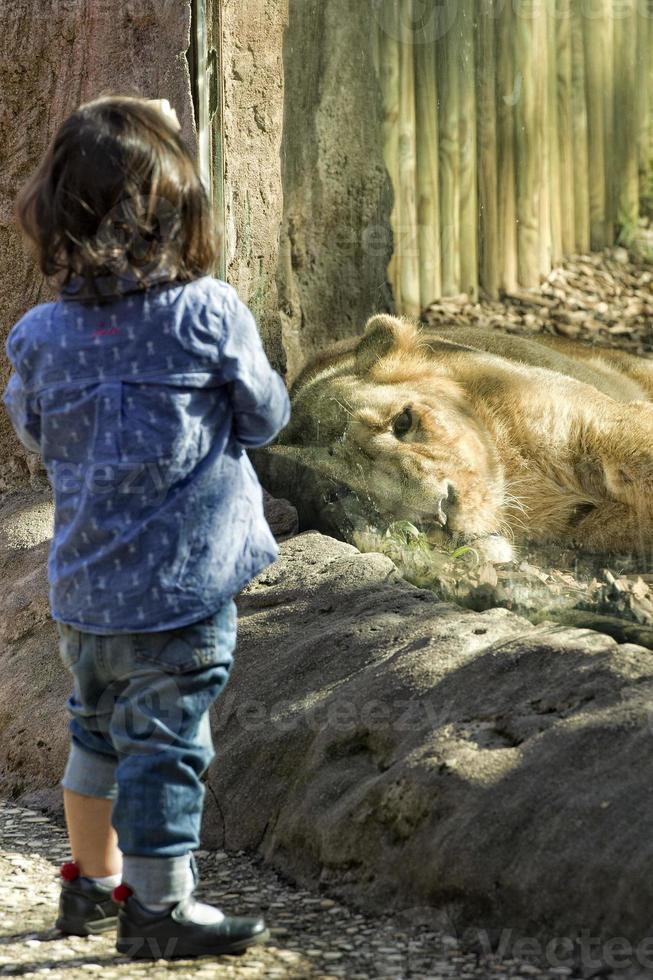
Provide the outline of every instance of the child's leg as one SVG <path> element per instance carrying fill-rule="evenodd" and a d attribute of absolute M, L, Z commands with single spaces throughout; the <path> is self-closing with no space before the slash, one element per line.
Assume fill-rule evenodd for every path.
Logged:
<path fill-rule="evenodd" d="M 122 869 L 122 855 L 118 848 L 117 835 L 111 823 L 113 800 L 83 795 L 72 790 L 64 789 L 64 805 L 67 826 L 73 860 L 78 864 L 81 874 L 88 877 L 99 878 L 120 874 Z"/>
<path fill-rule="evenodd" d="M 213 756 L 208 710 L 228 680 L 236 638 L 236 606 L 231 601 L 213 616 L 185 628 L 117 638 L 107 657 L 127 682 L 115 705 L 111 722 L 111 738 L 120 758 L 117 770 L 118 796 L 112 818 L 124 856 L 123 881 L 128 888 L 119 895 L 117 950 L 131 957 L 148 959 L 240 953 L 253 944 L 266 941 L 269 935 L 262 917 L 226 916 L 217 908 L 195 901 L 192 894 L 197 880 L 193 852 L 198 846 L 205 785 L 201 778 Z"/>
<path fill-rule="evenodd" d="M 126 689 L 124 701 L 117 706 L 112 725 L 112 735 L 121 755 L 117 770 L 118 796 L 112 818 L 124 856 L 123 879 L 135 892 L 142 904 L 153 908 L 174 904 L 192 894 L 196 881 L 193 853 L 199 846 L 199 836 L 205 789 L 201 778 L 213 757 L 208 709 L 226 684 L 231 664 L 227 653 L 222 663 L 173 675 L 163 675 L 158 669 L 145 676 L 141 673 Z"/>
<path fill-rule="evenodd" d="M 208 710 L 228 681 L 236 638 L 236 607 L 232 601 L 211 618 L 181 629 L 110 638 L 116 642 L 108 657 L 116 667 L 121 660 L 125 684 L 113 710 L 110 729 L 111 740 L 120 758 L 117 769 L 118 795 L 112 818 L 124 859 L 123 879 L 145 906 L 173 905 L 192 894 L 195 883 L 193 853 L 198 847 L 205 788 L 201 778 L 213 757 Z"/>
<path fill-rule="evenodd" d="M 78 865 L 81 874 L 88 877 L 106 877 L 120 872 L 122 860 L 117 844 L 117 837 L 111 825 L 111 811 L 117 794 L 116 769 L 118 759 L 110 740 L 109 730 L 115 695 L 111 688 L 111 679 L 104 674 L 102 638 L 92 634 L 84 633 L 64 624 L 57 624 L 60 636 L 60 656 L 73 677 L 74 691 L 67 703 L 70 720 L 71 747 L 64 775 L 61 782 L 64 789 L 64 806 L 73 859 Z"/>

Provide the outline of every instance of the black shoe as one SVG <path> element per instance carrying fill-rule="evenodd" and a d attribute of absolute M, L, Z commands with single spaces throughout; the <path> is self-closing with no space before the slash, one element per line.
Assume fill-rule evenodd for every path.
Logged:
<path fill-rule="evenodd" d="M 265 942 L 270 936 L 262 918 L 225 917 L 220 923 L 207 925 L 194 920 L 193 914 L 196 903 L 192 897 L 184 899 L 163 914 L 149 912 L 135 898 L 129 897 L 121 906 L 118 919 L 117 951 L 134 959 L 156 960 L 230 954 L 239 955 L 252 945 Z"/>
<path fill-rule="evenodd" d="M 92 879 L 80 875 L 78 866 L 73 862 L 66 862 L 61 868 L 62 885 L 59 906 L 59 913 L 54 927 L 63 933 L 78 936 L 85 936 L 110 930 L 116 926 L 119 906 L 112 898 L 112 889 L 97 885 Z"/>

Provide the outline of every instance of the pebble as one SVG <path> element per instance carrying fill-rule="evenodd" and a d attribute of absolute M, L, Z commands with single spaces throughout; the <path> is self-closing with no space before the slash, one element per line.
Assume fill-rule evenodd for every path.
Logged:
<path fill-rule="evenodd" d="M 70 857 L 65 832 L 55 821 L 0 799 L 0 975 L 71 980 L 94 974 L 110 980 L 166 980 L 172 975 L 187 979 L 219 976 L 221 980 L 342 980 L 458 980 L 475 976 L 497 980 L 541 980 L 559 980 L 564 971 L 511 960 L 483 959 L 465 949 L 454 936 L 404 924 L 389 914 L 369 915 L 354 911 L 336 900 L 294 887 L 246 853 L 197 851 L 201 882 L 197 897 L 204 901 L 209 899 L 235 915 L 245 906 L 253 913 L 265 907 L 272 940 L 238 957 L 177 961 L 133 962 L 116 954 L 112 934 L 97 935 L 86 938 L 60 936 L 52 927 L 59 889 L 58 866 Z"/>

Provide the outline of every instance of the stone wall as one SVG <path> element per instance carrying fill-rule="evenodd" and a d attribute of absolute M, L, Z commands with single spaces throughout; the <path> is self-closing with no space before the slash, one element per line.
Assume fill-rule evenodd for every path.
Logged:
<path fill-rule="evenodd" d="M 284 108 L 284 79 L 282 48 L 287 19 L 287 0 L 223 0 L 224 107 L 224 136 L 226 165 L 225 188 L 227 277 L 256 316 L 268 355 L 276 368 L 285 372 L 285 357 L 281 342 L 281 330 L 276 279 L 279 231 L 282 218 L 283 196 L 281 170 L 281 149 Z"/>
<path fill-rule="evenodd" d="M 271 361 L 292 381 L 309 356 L 334 340 L 360 332 L 369 313 L 391 307 L 385 273 L 391 253 L 389 219 L 393 195 L 383 160 L 381 94 L 373 67 L 371 6 L 364 0 L 352 4 L 345 0 L 224 0 L 226 191 L 228 259 L 228 277 L 256 313 Z"/>
<path fill-rule="evenodd" d="M 389 215 L 392 207 L 392 190 L 383 159 L 383 105 L 373 62 L 374 8 L 367 0 L 290 0 L 288 27 L 283 41 L 286 95 L 282 153 L 284 210 L 280 241 L 278 278 L 282 335 L 291 381 L 310 355 L 335 340 L 360 333 L 369 314 L 390 308 L 391 300 L 385 276 L 392 249 Z"/>
<path fill-rule="evenodd" d="M 70 111 L 108 88 L 152 98 L 167 97 L 177 109 L 185 139 L 194 146 L 195 136 L 189 76 L 185 53 L 190 41 L 190 0 L 56 0 L 15 0 L 0 32 L 0 126 L 3 136 L 0 147 L 0 332 L 3 344 L 10 327 L 33 305 L 52 300 L 55 295 L 27 254 L 13 222 L 13 204 L 17 191 L 37 166 L 54 133 Z M 13 434 L 6 413 L 0 409 L 0 441 L 3 448 L 0 464 L 0 490 L 28 481 L 28 460 Z M 4 389 L 9 369 L 4 353 L 0 361 L 0 383 Z"/>
<path fill-rule="evenodd" d="M 390 306 L 385 274 L 391 246 L 389 227 L 391 189 L 383 162 L 381 100 L 372 62 L 370 7 L 365 0 L 352 5 L 342 0 L 222 0 L 225 111 L 224 116 L 227 277 L 255 313 L 271 362 L 291 381 L 311 354 L 333 340 L 360 332 L 369 313 Z M 186 53 L 190 40 L 190 0 L 62 0 L 54 6 L 35 0 L 18 0 L 6 22 L 0 45 L 0 118 L 5 136 L 0 152 L 0 331 L 2 337 L 29 307 L 55 297 L 24 248 L 12 219 L 14 196 L 39 161 L 58 125 L 73 108 L 108 88 L 170 98 L 180 117 L 184 137 L 193 147 L 196 138 Z M 4 448 L 0 466 L 0 490 L 28 482 L 30 461 L 16 441 L 4 411 L 0 411 L 0 436 Z M 9 365 L 1 357 L 0 384 L 5 384 Z M 212 29 L 215 37 L 218 3 L 214 0 Z"/>

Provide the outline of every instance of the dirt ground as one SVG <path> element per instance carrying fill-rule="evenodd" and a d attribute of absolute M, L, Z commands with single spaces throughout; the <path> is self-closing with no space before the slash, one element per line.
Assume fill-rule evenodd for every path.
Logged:
<path fill-rule="evenodd" d="M 365 916 L 322 895 L 294 887 L 246 855 L 203 851 L 197 853 L 202 882 L 199 897 L 235 914 L 264 914 L 272 935 L 268 945 L 254 948 L 242 956 L 138 963 L 116 953 L 114 932 L 85 938 L 63 936 L 52 928 L 59 893 L 58 865 L 69 858 L 65 832 L 52 821 L 34 811 L 0 801 L 0 976 L 68 978 L 93 975 L 109 978 L 215 977 L 256 980 L 279 978 L 302 980 L 370 980 L 381 977 L 417 980 L 472 977 L 505 980 L 512 977 L 559 978 L 573 971 L 525 961 L 466 950 L 454 935 L 429 931 L 408 916 Z"/>

